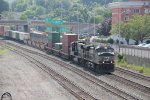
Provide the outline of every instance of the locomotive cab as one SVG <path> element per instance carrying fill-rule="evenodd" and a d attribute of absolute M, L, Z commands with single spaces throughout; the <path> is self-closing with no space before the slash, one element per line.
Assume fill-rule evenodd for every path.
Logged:
<path fill-rule="evenodd" d="M 99 56 L 99 63 L 102 64 L 113 64 L 114 62 L 114 49 L 109 46 L 100 46 L 96 48 L 97 55 Z"/>

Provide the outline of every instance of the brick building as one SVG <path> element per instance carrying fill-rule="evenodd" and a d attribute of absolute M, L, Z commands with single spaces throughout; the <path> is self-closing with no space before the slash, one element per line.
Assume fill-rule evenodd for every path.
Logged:
<path fill-rule="evenodd" d="M 138 14 L 142 15 L 146 14 L 149 14 L 150 16 L 150 0 L 130 0 L 127 2 L 118 2 L 110 3 L 109 6 L 112 10 L 112 26 L 113 26 L 119 22 L 122 21 L 129 21 L 127 20 L 133 16 L 131 15 Z"/>

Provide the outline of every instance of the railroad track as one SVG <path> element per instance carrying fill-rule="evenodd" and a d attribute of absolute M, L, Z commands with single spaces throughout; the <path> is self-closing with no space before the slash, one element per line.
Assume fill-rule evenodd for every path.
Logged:
<path fill-rule="evenodd" d="M 112 93 L 113 95 L 117 96 L 122 99 L 127 100 L 139 100 L 140 98 L 133 96 L 128 93 L 126 93 L 126 92 L 115 87 L 105 82 L 102 82 L 104 81 L 98 79 L 93 76 L 89 75 L 91 74 L 85 73 L 85 72 L 80 70 L 69 64 L 63 62 L 59 60 L 52 57 L 50 57 L 46 55 L 35 52 L 31 50 L 29 50 L 25 48 L 23 48 L 19 46 L 13 45 L 15 44 L 7 43 L 8 44 L 16 47 L 26 51 L 28 52 L 39 56 L 52 61 L 60 65 L 61 65 L 61 67 L 67 68 L 67 69 L 72 71 L 77 74 L 96 85 L 101 87 L 108 92 Z"/>
<path fill-rule="evenodd" d="M 137 89 L 142 92 L 147 94 L 150 95 L 150 88 L 137 83 L 132 81 L 119 76 L 113 73 L 109 75 L 106 75 L 106 77 L 112 80 L 115 80 L 121 82 L 123 84 L 128 85 L 126 86 L 131 86 L 132 88 Z"/>
<path fill-rule="evenodd" d="M 7 45 L 3 46 L 6 47 L 12 51 L 22 56 L 27 59 L 32 63 L 34 64 L 39 68 L 48 74 L 55 80 L 64 88 L 70 93 L 76 97 L 77 99 L 82 100 L 99 100 L 95 98 L 88 93 L 84 92 L 86 91 L 77 86 L 72 82 L 65 77 L 56 72 L 52 69 L 39 61 L 33 57 L 30 56 L 26 54 L 25 53 L 13 48 L 9 46 L 5 46 Z"/>
<path fill-rule="evenodd" d="M 150 77 L 137 73 L 133 72 L 129 70 L 118 67 L 116 67 L 115 70 L 121 73 L 127 74 L 128 75 L 137 79 L 140 79 L 145 80 L 150 82 Z"/>

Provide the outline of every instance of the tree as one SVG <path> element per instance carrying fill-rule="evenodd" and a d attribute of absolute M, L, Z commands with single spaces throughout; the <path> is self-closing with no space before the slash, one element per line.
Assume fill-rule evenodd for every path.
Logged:
<path fill-rule="evenodd" d="M 110 35 L 111 25 L 111 20 L 109 19 L 104 21 L 103 21 L 101 25 L 97 28 L 97 33 L 101 34 L 99 35 L 109 36 Z"/>
<path fill-rule="evenodd" d="M 126 23 L 120 23 L 120 25 L 118 24 L 114 27 L 112 28 L 111 33 L 114 34 L 118 34 L 119 32 L 119 28 L 120 30 L 120 35 L 126 38 L 127 40 L 131 38 L 132 39 L 133 39 L 138 42 L 139 41 L 143 42 L 144 38 L 149 37 L 150 35 L 150 16 L 148 15 L 143 15 L 145 16 L 139 15 L 134 15 L 132 19 L 131 19 Z"/>
<path fill-rule="evenodd" d="M 4 11 L 8 11 L 9 10 L 9 6 L 8 2 L 4 1 L 5 0 L 0 0 L 0 14 Z"/>

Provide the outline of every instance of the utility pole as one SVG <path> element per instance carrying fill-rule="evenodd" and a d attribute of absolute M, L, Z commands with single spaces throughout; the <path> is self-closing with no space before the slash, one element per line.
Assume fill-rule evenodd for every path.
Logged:
<path fill-rule="evenodd" d="M 95 31 L 96 33 L 95 24 L 95 10 L 94 13 L 94 39 L 95 37 Z M 94 41 L 95 43 L 95 38 Z"/>
<path fill-rule="evenodd" d="M 61 1 L 61 19 L 63 19 L 62 12 L 62 7 L 63 9 L 62 5 L 63 6 Z"/>

